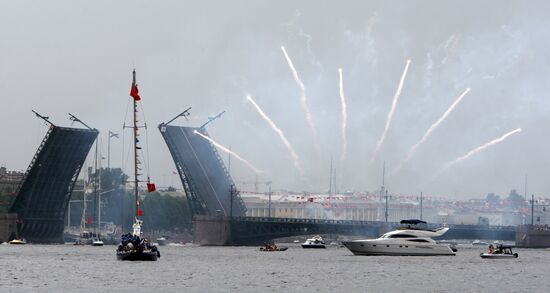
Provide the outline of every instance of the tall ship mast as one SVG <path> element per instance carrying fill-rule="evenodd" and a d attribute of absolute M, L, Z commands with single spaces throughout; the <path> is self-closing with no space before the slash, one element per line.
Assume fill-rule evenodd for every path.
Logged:
<path fill-rule="evenodd" d="M 138 103 L 141 99 L 138 89 L 136 79 L 136 72 L 134 68 L 130 95 L 133 99 L 133 125 L 129 127 L 133 129 L 134 172 L 134 217 L 133 232 L 121 235 L 121 243 L 117 249 L 117 260 L 144 261 L 155 261 L 160 257 L 160 253 L 157 248 L 149 241 L 144 238 L 141 229 L 143 222 L 141 219 L 143 213 L 140 206 L 139 191 L 140 175 L 141 167 L 140 169 L 141 162 L 139 159 L 139 152 L 142 148 L 139 144 L 139 128 L 146 128 L 146 124 L 142 125 L 138 125 Z M 155 185 L 151 183 L 148 177 L 147 186 L 149 192 L 155 191 Z"/>
<path fill-rule="evenodd" d="M 141 219 L 140 218 L 141 214 L 139 207 L 139 174 L 138 172 L 140 168 L 138 166 L 140 163 L 138 159 L 138 148 L 140 148 L 138 145 L 138 140 L 139 132 L 138 134 L 139 127 L 137 123 L 137 114 L 138 110 L 137 103 L 141 99 L 138 92 L 136 80 L 136 72 L 134 68 L 133 73 L 133 78 L 131 90 L 130 94 L 133 98 L 133 122 L 134 154 L 134 193 L 135 197 L 134 202 L 134 214 L 137 220 Z"/>

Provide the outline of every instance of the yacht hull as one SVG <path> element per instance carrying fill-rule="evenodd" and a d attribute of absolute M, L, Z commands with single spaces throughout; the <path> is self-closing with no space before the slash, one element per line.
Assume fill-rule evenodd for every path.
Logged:
<path fill-rule="evenodd" d="M 377 255 L 400 256 L 433 256 L 456 255 L 448 246 L 440 245 L 420 245 L 404 243 L 398 244 L 392 244 L 368 243 L 371 241 L 349 241 L 345 242 L 342 242 L 344 246 L 350 250 L 355 255 Z"/>

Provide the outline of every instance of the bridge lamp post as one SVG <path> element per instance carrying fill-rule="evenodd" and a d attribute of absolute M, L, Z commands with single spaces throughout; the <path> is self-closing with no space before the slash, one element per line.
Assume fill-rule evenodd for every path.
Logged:
<path fill-rule="evenodd" d="M 230 218 L 234 217 L 233 216 L 233 198 L 235 191 L 234 185 L 232 184 L 231 183 L 230 190 Z"/>
<path fill-rule="evenodd" d="M 531 199 L 532 204 L 532 208 L 531 219 L 532 217 L 531 221 L 531 225 L 534 225 L 534 202 L 535 202 L 534 198 L 534 194 L 532 194 L 532 201 Z"/>
<path fill-rule="evenodd" d="M 420 220 L 423 220 L 423 192 L 420 192 L 420 198 L 419 196 L 420 206 Z"/>
<path fill-rule="evenodd" d="M 388 220 L 388 214 L 389 216 L 388 211 L 388 191 L 386 188 L 385 193 L 385 221 L 387 224 Z"/>
<path fill-rule="evenodd" d="M 269 181 L 268 183 L 267 181 L 268 189 L 268 217 L 271 218 L 271 197 L 272 193 L 271 188 L 271 181 Z"/>

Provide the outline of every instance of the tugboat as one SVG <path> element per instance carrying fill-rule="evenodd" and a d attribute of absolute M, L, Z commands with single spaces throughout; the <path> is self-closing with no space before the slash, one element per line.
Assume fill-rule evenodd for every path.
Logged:
<path fill-rule="evenodd" d="M 129 126 L 133 129 L 134 146 L 134 192 L 135 198 L 134 202 L 135 206 L 135 215 L 133 227 L 133 233 L 123 234 L 121 237 L 121 242 L 116 251 L 117 260 L 138 261 L 156 261 L 160 257 L 160 253 L 155 245 L 144 238 L 141 229 L 143 222 L 140 218 L 143 213 L 139 206 L 140 205 L 139 192 L 139 170 L 141 170 L 139 167 L 140 162 L 138 158 L 138 151 L 142 148 L 138 145 L 139 139 L 138 129 L 146 126 L 139 126 L 137 122 L 137 117 L 138 109 L 137 102 L 141 100 L 136 83 L 136 73 L 134 69 L 133 74 L 133 78 L 130 95 L 133 99 L 133 126 Z M 155 185 L 148 180 L 147 181 L 147 187 L 149 192 L 155 191 Z"/>

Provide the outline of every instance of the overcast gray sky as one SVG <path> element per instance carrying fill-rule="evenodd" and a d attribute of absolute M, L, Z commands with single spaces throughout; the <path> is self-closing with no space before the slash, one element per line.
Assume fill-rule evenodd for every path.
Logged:
<path fill-rule="evenodd" d="M 10 169 L 25 169 L 46 131 L 44 124 L 32 115 L 31 108 L 48 116 L 59 125 L 71 125 L 66 113 L 70 112 L 100 130 L 105 150 L 108 130 L 120 132 L 129 100 L 131 71 L 135 66 L 149 130 L 150 174 L 161 186 L 171 180 L 174 165 L 156 126 L 189 106 L 193 107 L 189 121 L 178 121 L 182 125 L 200 125 L 211 115 L 226 109 L 226 114 L 209 128 L 210 135 L 221 144 L 228 146 L 262 170 L 260 180 L 273 180 L 275 189 L 326 191 L 328 187 L 330 157 L 334 156 L 339 190 L 376 190 L 380 185 L 383 160 L 387 163 L 387 186 L 392 193 L 415 194 L 422 190 L 425 194 L 457 198 L 481 197 L 490 192 L 505 194 L 513 187 L 522 193 L 525 173 L 529 179 L 529 193 L 548 195 L 550 188 L 550 114 L 549 88 L 550 84 L 550 4 L 546 1 L 170 1 L 9 1 L 0 0 L 0 98 L 2 109 L 0 117 L 0 164 Z M 277 136 L 246 99 L 249 93 L 284 132 L 295 149 L 305 170 L 303 177 L 295 168 L 290 155 Z M 318 136 L 320 152 L 315 150 L 311 131 L 300 103 L 300 90 L 293 78 L 280 47 L 286 48 L 306 88 L 307 101 Z M 468 86 L 471 91 L 398 172 L 392 172 L 405 158 L 409 150 Z M 376 143 L 382 134 L 395 91 L 407 59 L 411 59 L 411 64 L 385 140 L 374 160 L 370 163 Z M 346 161 L 340 161 L 342 149 L 341 113 L 337 69 L 342 67 L 348 111 L 348 148 Z M 443 171 L 446 164 L 469 151 L 518 127 L 523 131 Z M 232 169 L 235 181 L 253 181 L 254 173 L 245 165 L 234 161 Z M 112 165 L 119 166 L 121 161 L 121 139 L 112 143 Z"/>

